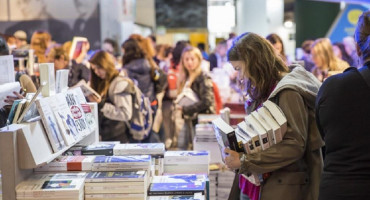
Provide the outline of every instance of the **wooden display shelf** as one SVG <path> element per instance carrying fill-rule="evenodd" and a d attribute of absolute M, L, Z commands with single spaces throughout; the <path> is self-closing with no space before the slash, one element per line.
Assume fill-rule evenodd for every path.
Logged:
<path fill-rule="evenodd" d="M 91 132 L 80 140 L 75 142 L 74 144 L 64 148 L 57 152 L 53 152 L 41 121 L 19 124 L 12 124 L 7 127 L 0 129 L 0 159 L 2 178 L 2 185 L 3 199 L 10 200 L 16 200 L 16 194 L 15 189 L 16 185 L 29 177 L 33 173 L 33 169 L 37 167 L 42 166 L 54 160 L 54 159 L 62 154 L 76 143 L 89 144 L 97 143 L 99 140 L 97 103 L 93 103 L 94 109 L 95 127 L 91 128 Z"/>

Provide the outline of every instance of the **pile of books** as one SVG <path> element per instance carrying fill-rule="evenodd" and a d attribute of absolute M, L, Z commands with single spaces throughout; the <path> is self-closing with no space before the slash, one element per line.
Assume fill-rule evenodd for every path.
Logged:
<path fill-rule="evenodd" d="M 168 151 L 165 153 L 164 160 L 164 173 L 167 174 L 208 174 L 209 172 L 209 165 L 210 159 L 209 152 L 207 151 Z"/>
<path fill-rule="evenodd" d="M 76 171 L 91 171 L 92 169 L 92 164 L 95 160 L 95 156 L 60 156 L 51 162 L 47 164 L 34 169 L 35 172 L 57 172 Z"/>
<path fill-rule="evenodd" d="M 210 171 L 209 178 L 208 176 L 209 180 L 209 199 L 214 199 L 216 200 L 217 196 L 217 178 L 219 171 Z"/>
<path fill-rule="evenodd" d="M 197 124 L 195 127 L 195 135 L 193 145 L 194 143 L 193 149 L 196 151 L 209 151 L 210 155 L 210 163 L 221 163 L 222 161 L 221 155 L 218 147 L 217 140 L 216 136 L 215 136 L 212 124 Z"/>
<path fill-rule="evenodd" d="M 92 172 L 87 175 L 85 182 L 85 200 L 115 199 L 120 199 L 141 200 L 146 199 L 148 184 L 147 171 L 126 171 L 124 172 Z"/>
<path fill-rule="evenodd" d="M 97 156 L 94 161 L 92 165 L 92 171 L 124 171 L 141 170 L 150 171 L 151 161 L 151 156 L 149 155 L 139 155 L 137 156 Z"/>
<path fill-rule="evenodd" d="M 37 200 L 46 199 L 52 199 L 77 200 L 84 200 L 84 181 L 87 173 L 61 173 L 59 174 L 38 174 L 33 176 L 29 179 L 20 183 L 16 188 L 16 193 L 17 199 L 25 199 L 29 200 L 33 199 Z"/>
<path fill-rule="evenodd" d="M 179 175 L 172 175 L 158 176 L 154 176 L 149 188 L 148 192 L 148 196 L 162 196 L 164 200 L 166 196 L 172 196 L 176 195 L 181 196 L 187 196 L 194 197 L 194 195 L 200 195 L 203 199 L 206 194 L 206 184 L 207 176 L 199 174 L 183 174 Z M 151 199 L 159 199 L 157 198 L 148 198 Z"/>
<path fill-rule="evenodd" d="M 214 128 L 216 137 L 221 151 L 223 161 L 225 157 L 224 148 L 228 147 L 232 150 L 249 154 L 256 153 L 265 150 L 271 146 L 280 142 L 281 142 L 287 129 L 287 120 L 279 107 L 274 103 L 268 100 L 269 101 L 264 102 L 262 107 L 245 117 L 245 120 L 237 124 L 237 128 L 235 129 L 220 118 L 212 121 Z M 261 176 L 252 173 L 250 176 L 244 175 L 248 180 L 256 185 L 260 185 Z"/>
<path fill-rule="evenodd" d="M 135 144 L 131 143 L 133 144 L 119 144 L 114 147 L 114 155 L 118 156 L 131 155 L 150 155 L 152 158 L 152 167 L 153 175 L 162 175 L 164 171 L 164 159 L 165 147 L 163 143 L 139 143 Z"/>
<path fill-rule="evenodd" d="M 235 173 L 229 170 L 225 170 L 223 171 L 217 171 L 217 199 L 219 200 L 228 199 L 231 189 L 235 175 Z"/>

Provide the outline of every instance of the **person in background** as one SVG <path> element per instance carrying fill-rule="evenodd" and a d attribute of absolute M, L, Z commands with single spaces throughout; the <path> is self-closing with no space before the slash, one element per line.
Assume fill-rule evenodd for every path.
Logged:
<path fill-rule="evenodd" d="M 203 59 L 208 61 L 209 57 L 206 51 L 205 50 L 205 43 L 201 42 L 197 44 L 198 49 L 201 51 Z"/>
<path fill-rule="evenodd" d="M 102 51 L 103 50 L 109 53 L 115 57 L 119 56 L 118 55 L 118 45 L 116 41 L 112 39 L 108 38 L 106 38 L 103 43 L 102 47 Z"/>
<path fill-rule="evenodd" d="M 333 49 L 335 56 L 336 56 L 349 64 L 349 66 L 354 66 L 355 64 L 351 56 L 346 52 L 345 47 L 343 44 L 344 43 L 337 42 L 333 44 Z"/>
<path fill-rule="evenodd" d="M 194 138 L 195 130 L 195 125 L 197 122 L 196 114 L 215 114 L 215 102 L 213 90 L 213 85 L 211 77 L 206 74 L 202 72 L 201 65 L 202 57 L 201 53 L 199 49 L 194 47 L 188 46 L 183 51 L 181 58 L 179 78 L 179 84 L 178 95 L 182 92 L 187 88 L 191 89 L 195 93 L 200 100 L 191 105 L 185 106 L 177 105 L 176 108 L 182 111 L 185 120 L 184 129 L 187 130 L 182 133 L 190 134 L 185 137 L 185 141 L 182 148 L 187 149 L 192 149 L 192 143 Z"/>
<path fill-rule="evenodd" d="M 87 82 L 90 80 L 90 71 L 86 66 L 82 64 L 78 64 L 74 61 L 72 59 L 72 62 L 69 61 L 69 57 L 67 53 L 64 49 L 63 47 L 56 47 L 51 50 L 48 56 L 50 58 L 49 62 L 54 62 L 54 66 L 55 70 L 65 69 L 69 69 L 68 86 L 71 87 L 77 84 L 79 81 L 84 80 Z"/>
<path fill-rule="evenodd" d="M 226 61 L 227 43 L 225 40 L 221 40 L 221 41 L 217 43 L 216 47 L 215 52 L 210 54 L 209 57 L 210 67 L 210 71 L 211 71 L 215 68 L 221 68 Z"/>
<path fill-rule="evenodd" d="M 316 101 L 316 120 L 321 134 L 325 141 L 326 148 L 323 173 L 321 179 L 319 196 L 319 200 L 336 200 L 359 199 L 370 199 L 370 193 L 368 185 L 370 185 L 370 167 L 368 163 L 370 162 L 370 147 L 368 141 L 370 141 L 370 136 L 369 132 L 370 128 L 370 108 L 369 104 L 370 98 L 370 92 L 369 85 L 370 77 L 365 75 L 365 70 L 369 70 L 370 66 L 370 11 L 365 11 L 359 18 L 357 26 L 354 34 L 356 43 L 357 54 L 363 67 L 358 70 L 353 67 L 349 68 L 342 73 L 330 77 L 324 82 L 319 91 Z"/>
<path fill-rule="evenodd" d="M 319 183 L 322 166 L 321 148 L 324 144 L 318 131 L 316 125 L 314 108 L 316 95 L 321 84 L 314 76 L 299 65 L 291 66 L 291 71 L 268 40 L 254 33 L 247 32 L 236 38 L 228 52 L 228 59 L 236 70 L 238 70 L 245 84 L 245 90 L 250 98 L 246 103 L 248 114 L 260 107 L 265 100 L 270 100 L 279 106 L 287 120 L 287 130 L 281 142 L 273 145 L 265 150 L 251 154 L 239 153 L 226 148 L 223 153 L 226 153 L 225 163 L 231 169 L 239 169 L 240 179 L 239 185 L 242 192 L 241 199 L 280 200 L 317 200 Z M 256 186 L 246 180 L 240 174 L 261 173 L 264 181 L 260 186 Z M 238 187 L 237 183 L 232 187 Z"/>
<path fill-rule="evenodd" d="M 16 39 L 13 35 L 9 35 L 7 38 L 7 44 L 9 48 L 10 52 L 14 49 L 16 49 Z"/>
<path fill-rule="evenodd" d="M 352 67 L 360 67 L 359 62 L 359 58 L 356 51 L 356 44 L 353 37 L 352 36 L 348 36 L 344 38 L 343 38 L 342 42 L 345 47 L 345 49 L 348 55 L 350 55 L 353 61 Z"/>
<path fill-rule="evenodd" d="M 42 31 L 38 31 L 34 32 L 31 38 L 31 43 L 30 48 L 34 50 L 36 52 L 34 52 L 38 59 L 38 63 L 43 63 L 47 62 L 46 55 L 45 57 L 45 52 L 52 42 L 51 40 L 51 36 L 48 32 Z"/>
<path fill-rule="evenodd" d="M 315 65 L 311 72 L 322 82 L 328 77 L 335 74 L 343 72 L 345 69 L 349 67 L 348 63 L 345 62 L 334 55 L 334 53 L 330 40 L 327 38 L 320 38 L 315 41 L 312 45 L 311 52 L 312 59 Z"/>
<path fill-rule="evenodd" d="M 278 54 L 283 60 L 286 64 L 290 64 L 290 61 L 288 59 L 286 54 L 285 53 L 284 45 L 282 39 L 277 34 L 273 33 L 271 34 L 269 34 L 266 38 L 273 46 Z"/>
<path fill-rule="evenodd" d="M 128 79 L 125 79 L 119 75 L 119 71 L 115 69 L 114 61 L 111 55 L 104 51 L 97 51 L 89 61 L 91 64 L 91 76 L 90 85 L 102 98 L 100 100 L 93 95 L 87 97 L 90 102 L 98 102 L 99 122 L 99 132 L 103 141 L 119 141 L 122 143 L 127 143 L 131 139 L 126 124 L 132 117 L 132 97 L 130 93 L 126 92 L 128 85 Z"/>
<path fill-rule="evenodd" d="M 303 55 L 301 59 L 304 61 L 304 66 L 307 71 L 311 72 L 311 71 L 314 66 L 314 64 L 312 60 L 311 59 L 311 50 L 312 44 L 315 42 L 312 40 L 306 40 L 302 43 L 301 47 L 303 51 Z"/>
<path fill-rule="evenodd" d="M 19 30 L 15 32 L 13 36 L 16 38 L 16 49 L 29 49 L 30 47 L 27 42 L 27 36 L 26 32 L 22 31 L 23 30 Z"/>

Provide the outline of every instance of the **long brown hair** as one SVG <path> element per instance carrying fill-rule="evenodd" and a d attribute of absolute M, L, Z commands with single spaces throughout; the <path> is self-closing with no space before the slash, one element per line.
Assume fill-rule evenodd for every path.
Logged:
<path fill-rule="evenodd" d="M 113 79 L 119 75 L 119 73 L 115 68 L 113 57 L 108 53 L 104 51 L 97 51 L 92 57 L 89 61 L 92 64 L 96 65 L 97 68 L 105 69 L 106 73 L 106 78 L 102 79 L 96 75 L 93 69 L 91 67 L 91 79 L 90 83 L 92 88 L 96 91 L 102 96 L 104 96 L 107 94 L 110 84 L 110 83 Z"/>
<path fill-rule="evenodd" d="M 274 33 L 272 33 L 270 34 L 265 38 L 270 42 L 274 45 L 274 44 L 279 43 L 280 43 L 282 48 L 280 52 L 279 53 L 279 54 L 285 63 L 286 61 L 287 63 L 287 58 L 285 52 L 284 45 L 282 39 L 279 37 L 280 36 Z"/>
<path fill-rule="evenodd" d="M 153 59 L 153 58 L 155 55 L 155 50 L 153 46 L 152 45 L 150 38 L 146 38 L 138 34 L 131 34 L 129 38 L 137 41 L 140 47 L 144 53 L 145 57 L 149 62 L 150 65 L 152 69 L 152 74 L 154 70 L 159 68 L 158 66 Z"/>
<path fill-rule="evenodd" d="M 229 50 L 227 55 L 229 61 L 240 61 L 244 64 L 241 70 L 243 77 L 246 82 L 246 91 L 252 99 L 260 103 L 267 99 L 273 86 L 282 78 L 282 74 L 290 71 L 280 56 L 276 52 L 272 44 L 262 37 L 253 33 L 248 32 L 241 35 L 234 40 L 233 44 Z"/>
<path fill-rule="evenodd" d="M 31 42 L 30 45 L 31 49 L 34 49 L 35 53 L 35 54 L 38 58 L 38 62 L 40 63 L 44 63 L 47 62 L 45 54 L 45 52 L 48 47 L 48 45 L 51 40 L 51 35 L 47 32 L 41 31 L 38 31 L 34 32 L 31 38 Z"/>
<path fill-rule="evenodd" d="M 183 51 L 181 57 L 180 63 L 179 82 L 179 88 L 178 93 L 181 93 L 185 85 L 186 81 L 189 81 L 189 85 L 191 85 L 194 80 L 202 73 L 201 63 L 203 58 L 202 59 L 202 55 L 199 49 L 191 46 L 187 46 Z M 184 62 L 184 54 L 189 52 L 193 54 L 198 59 L 199 63 L 194 74 L 190 77 L 189 71 L 186 68 Z"/>

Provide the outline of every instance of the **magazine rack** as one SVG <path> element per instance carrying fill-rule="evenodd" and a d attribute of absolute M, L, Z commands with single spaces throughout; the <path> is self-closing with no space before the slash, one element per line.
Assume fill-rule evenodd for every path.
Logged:
<path fill-rule="evenodd" d="M 33 172 L 33 168 L 47 164 L 63 153 L 75 144 L 80 143 L 86 145 L 95 143 L 99 141 L 98 117 L 97 104 L 93 102 L 94 109 L 95 127 L 91 128 L 92 131 L 90 133 L 73 144 L 57 152 L 53 152 L 48 140 L 47 135 L 42 124 L 41 120 L 34 122 L 19 124 L 12 124 L 0 130 L 0 159 L 2 178 L 2 187 L 3 199 L 10 200 L 16 200 L 16 191 L 15 189 L 18 184 L 29 177 Z"/>

